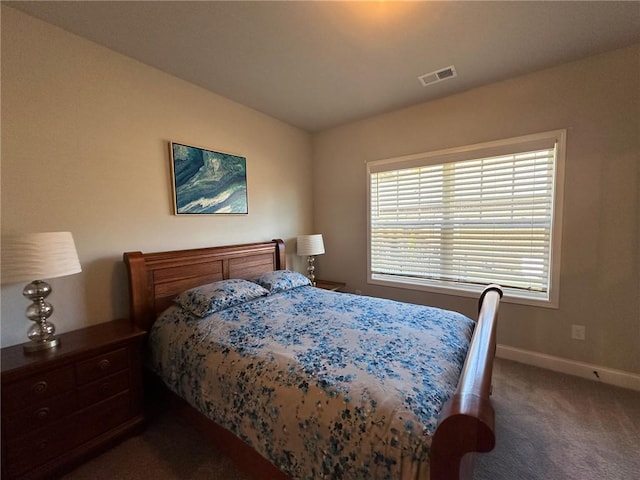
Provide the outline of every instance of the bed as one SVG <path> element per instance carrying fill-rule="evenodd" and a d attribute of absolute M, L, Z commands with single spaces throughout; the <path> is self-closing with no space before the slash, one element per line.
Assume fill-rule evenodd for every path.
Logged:
<path fill-rule="evenodd" d="M 478 320 L 474 322 L 458 313 L 393 301 L 326 291 L 310 286 L 302 275 L 286 270 L 283 240 L 267 242 L 154 253 L 128 252 L 123 255 L 130 279 L 131 321 L 149 333 L 147 365 L 172 400 L 172 404 L 245 470 L 260 479 L 332 479 L 347 478 L 459 480 L 472 478 L 473 453 L 490 451 L 495 445 L 494 413 L 490 400 L 491 378 L 498 307 L 502 293 L 499 286 L 489 285 L 480 296 Z"/>

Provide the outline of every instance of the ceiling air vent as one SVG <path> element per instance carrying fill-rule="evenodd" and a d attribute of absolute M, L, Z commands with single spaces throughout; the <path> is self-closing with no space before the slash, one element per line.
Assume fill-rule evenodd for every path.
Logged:
<path fill-rule="evenodd" d="M 419 76 L 418 78 L 422 85 L 426 86 L 456 77 L 457 73 L 454 66 L 450 66 L 445 68 L 432 72 Z"/>

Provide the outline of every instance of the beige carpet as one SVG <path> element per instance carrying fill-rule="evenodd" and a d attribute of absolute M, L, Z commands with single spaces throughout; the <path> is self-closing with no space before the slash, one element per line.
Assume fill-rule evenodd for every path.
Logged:
<path fill-rule="evenodd" d="M 497 421 L 497 445 L 493 452 L 478 457 L 475 480 L 619 480 L 640 478 L 640 393 L 502 360 L 496 360 L 493 398 Z M 64 480 L 96 480 L 141 479 L 168 480 L 172 479 L 251 480 L 211 446 L 196 431 L 168 411 L 153 418 L 144 434 L 130 439 L 78 468 L 66 476 Z"/>
<path fill-rule="evenodd" d="M 495 372 L 493 401 L 497 419 L 496 425 L 497 445 L 493 451 L 478 458 L 476 480 L 615 480 L 640 479 L 640 392 L 617 388 L 596 382 L 498 359 Z"/>

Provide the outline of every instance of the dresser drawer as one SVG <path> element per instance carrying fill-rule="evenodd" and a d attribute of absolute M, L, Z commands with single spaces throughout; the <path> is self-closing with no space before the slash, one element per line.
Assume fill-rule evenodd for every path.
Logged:
<path fill-rule="evenodd" d="M 126 348 L 121 349 L 109 352 L 78 363 L 76 368 L 77 370 L 77 379 L 79 386 L 97 379 L 105 377 L 128 367 L 128 352 Z"/>
<path fill-rule="evenodd" d="M 19 436 L 36 429 L 44 427 L 76 411 L 77 406 L 76 395 L 76 391 L 70 391 L 59 396 L 50 398 L 40 403 L 21 410 L 4 415 L 5 440 L 10 441 Z"/>
<path fill-rule="evenodd" d="M 6 459 L 9 466 L 8 471 L 11 476 L 16 476 L 26 471 L 34 468 L 64 453 L 78 444 L 77 425 L 70 417 L 63 420 L 59 420 L 44 428 L 34 430 L 14 442 L 7 442 L 6 449 Z"/>
<path fill-rule="evenodd" d="M 127 390 L 103 402 L 98 403 L 78 414 L 77 418 L 78 440 L 82 442 L 92 439 L 122 424 L 128 420 L 133 416 L 134 412 L 132 408 L 130 392 Z"/>
<path fill-rule="evenodd" d="M 70 366 L 31 376 L 25 379 L 3 387 L 2 392 L 2 406 L 3 416 L 9 411 L 14 411 L 31 405 L 35 405 L 47 399 L 75 389 L 74 368 Z"/>
<path fill-rule="evenodd" d="M 129 370 L 124 370 L 120 372 L 85 385 L 79 388 L 78 393 L 78 400 L 79 408 L 81 409 L 108 398 L 129 388 Z"/>

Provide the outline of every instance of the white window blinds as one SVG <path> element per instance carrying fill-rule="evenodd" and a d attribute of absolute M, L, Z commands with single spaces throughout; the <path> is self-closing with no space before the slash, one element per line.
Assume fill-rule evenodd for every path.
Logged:
<path fill-rule="evenodd" d="M 438 285 L 451 288 L 481 286 L 497 283 L 528 298 L 548 300 L 552 281 L 552 258 L 555 186 L 558 139 L 554 136 L 539 138 L 535 136 L 482 145 L 473 148 L 371 163 L 369 167 L 369 229 L 370 279 L 422 285 Z"/>

